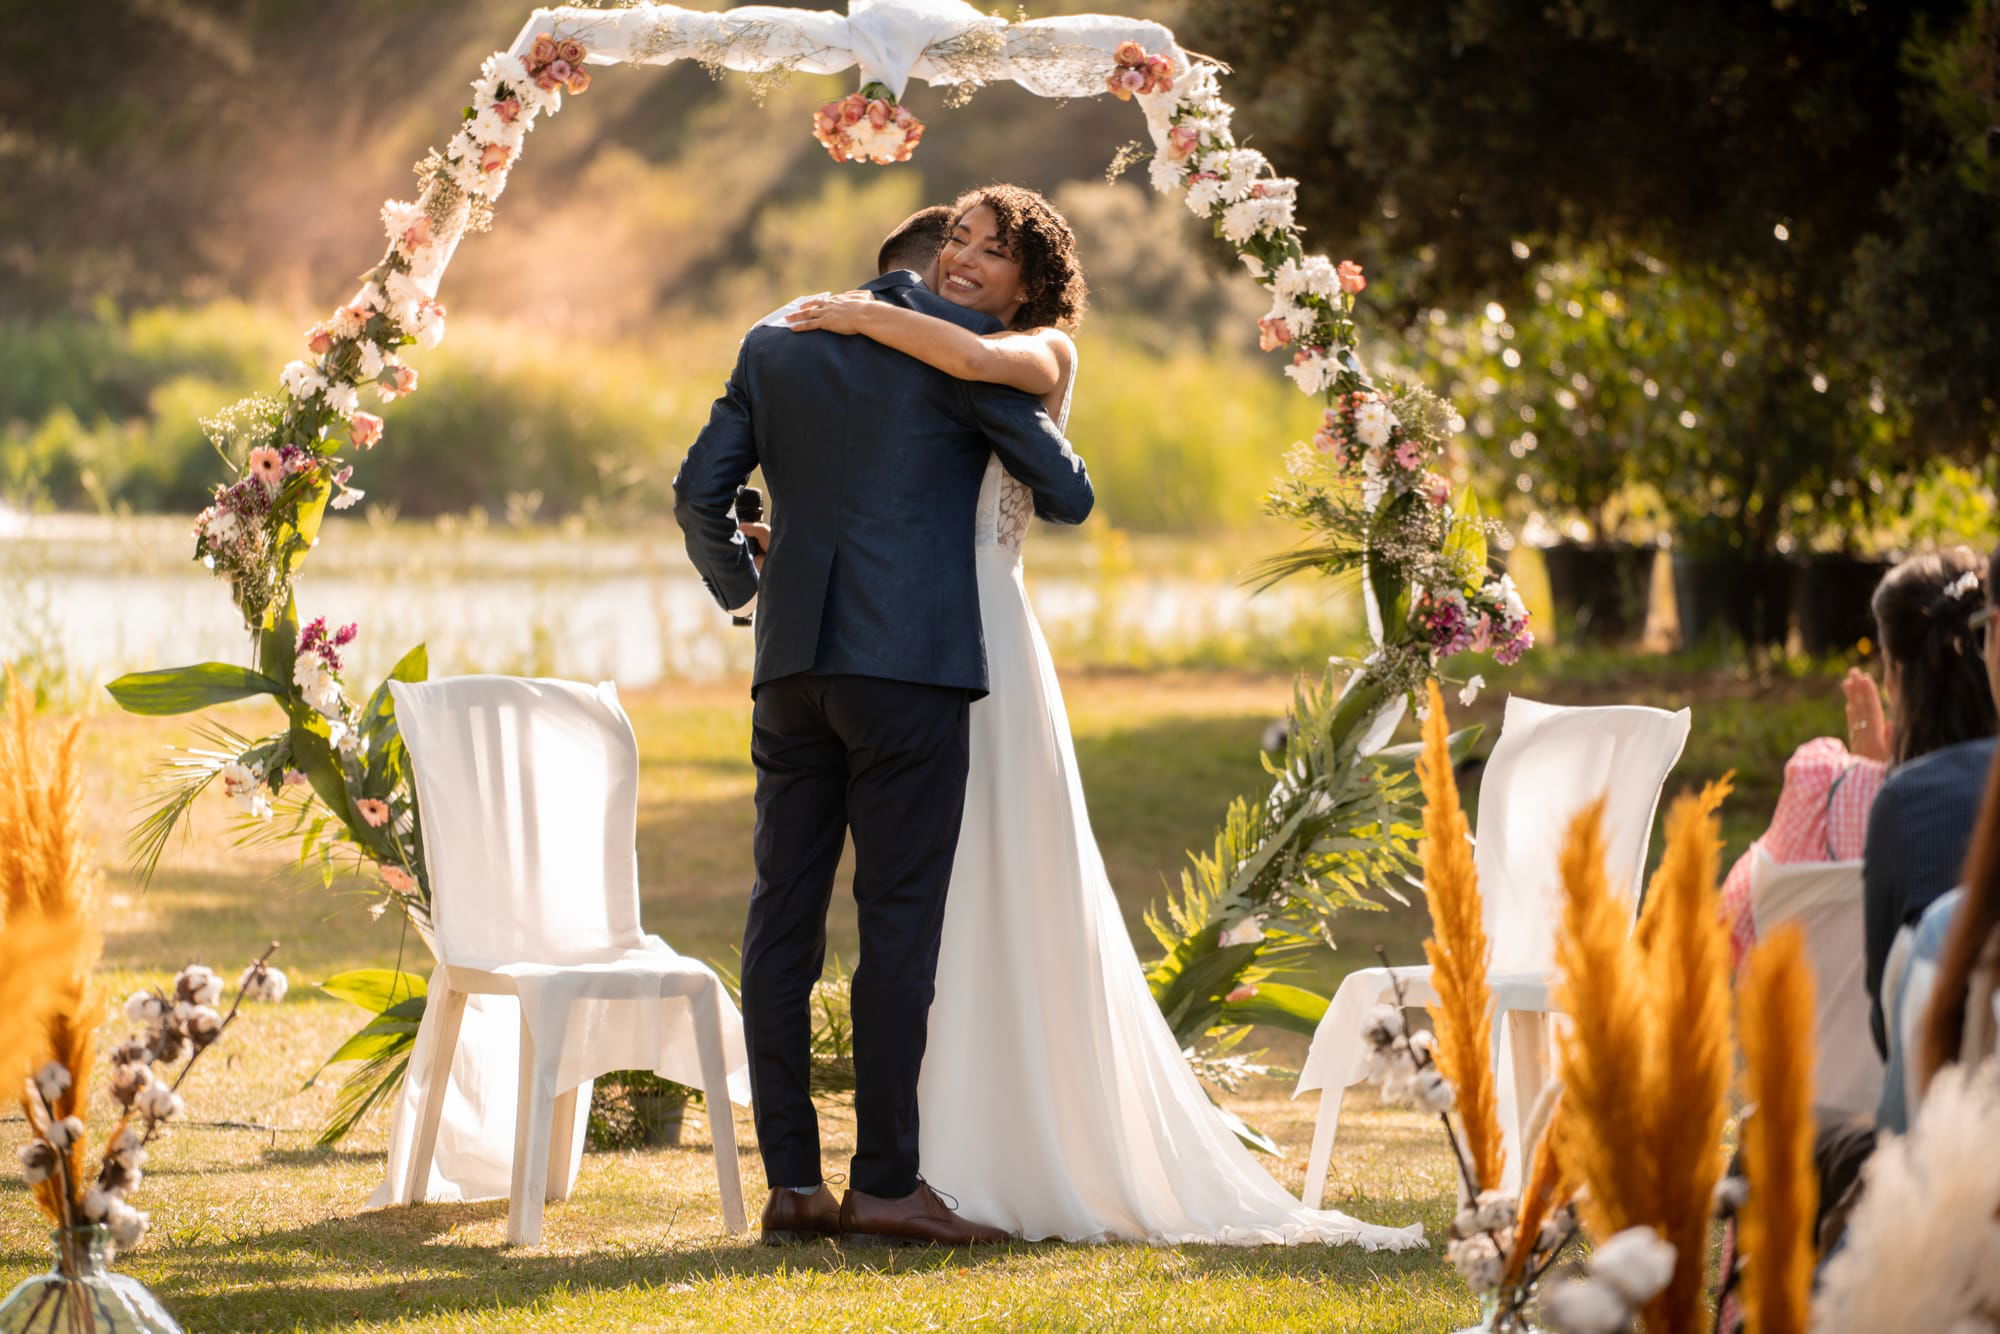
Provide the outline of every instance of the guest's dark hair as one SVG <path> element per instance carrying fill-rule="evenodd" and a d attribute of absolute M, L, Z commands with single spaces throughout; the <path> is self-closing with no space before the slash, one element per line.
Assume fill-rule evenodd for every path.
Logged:
<path fill-rule="evenodd" d="M 901 269 L 922 272 L 935 260 L 953 225 L 955 214 L 951 206 L 935 205 L 918 211 L 899 224 L 884 240 L 878 252 L 878 275 Z"/>
<path fill-rule="evenodd" d="M 1996 938 L 2000 938 L 2000 747 L 1996 749 L 1979 820 L 1974 829 L 1964 876 L 1965 896 L 1954 915 L 1939 962 L 1930 1009 L 1918 1045 L 1916 1066 L 1910 1073 L 1921 1090 L 1936 1071 L 1961 1059 L 1969 1006 L 1991 1007 L 1991 994 L 1970 995 L 1974 972 L 1993 960 Z"/>
<path fill-rule="evenodd" d="M 1872 607 L 1883 652 L 1897 669 L 1900 691 L 1899 716 L 1894 720 L 1893 763 L 1899 765 L 1952 744 L 1994 735 L 1997 717 L 1991 687 L 1968 620 L 1986 601 L 1981 582 L 1983 563 L 1966 547 L 1910 557 L 1886 574 L 1874 593 Z"/>
<path fill-rule="evenodd" d="M 1065 217 L 1042 195 L 1024 187 L 1001 184 L 972 189 L 959 197 L 952 207 L 953 225 L 967 212 L 983 204 L 994 211 L 998 235 L 1019 262 L 1026 299 L 1013 321 L 1016 329 L 1056 327 L 1073 332 L 1080 324 L 1087 301 L 1087 287 L 1073 232 Z"/>

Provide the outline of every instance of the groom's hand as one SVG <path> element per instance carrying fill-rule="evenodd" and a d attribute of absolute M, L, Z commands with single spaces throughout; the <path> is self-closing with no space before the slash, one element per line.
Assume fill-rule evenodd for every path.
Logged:
<path fill-rule="evenodd" d="M 756 568 L 761 575 L 765 562 L 765 554 L 769 549 L 771 538 L 771 529 L 768 524 L 759 522 L 738 523 L 738 530 L 752 546 L 753 560 Z"/>

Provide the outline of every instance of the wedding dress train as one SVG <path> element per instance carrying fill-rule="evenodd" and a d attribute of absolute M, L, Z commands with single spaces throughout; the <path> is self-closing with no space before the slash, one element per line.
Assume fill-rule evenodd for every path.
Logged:
<path fill-rule="evenodd" d="M 971 766 L 920 1085 L 921 1161 L 925 1179 L 957 1199 L 962 1215 L 1030 1239 L 1255 1245 L 1321 1242 L 1403 1250 L 1423 1243 L 1422 1227 L 1372 1226 L 1336 1212 L 1308 1209 L 1276 1183 L 1225 1123 L 1191 1072 L 1150 992 L 1089 824 L 1060 686 L 1022 581 L 1021 553 L 1033 500 L 994 460 L 989 466 L 978 511 L 977 574 L 991 693 L 971 710 Z"/>

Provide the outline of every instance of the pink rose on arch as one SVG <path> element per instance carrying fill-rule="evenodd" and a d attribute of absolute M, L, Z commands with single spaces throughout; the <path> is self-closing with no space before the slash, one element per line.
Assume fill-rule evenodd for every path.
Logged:
<path fill-rule="evenodd" d="M 537 36 L 527 59 L 537 66 L 545 64 L 556 58 L 559 53 L 558 43 L 551 34 L 544 33 Z"/>
<path fill-rule="evenodd" d="M 1174 126 L 1168 134 L 1167 153 L 1169 160 L 1179 162 L 1191 157 L 1199 148 L 1199 133 L 1189 126 Z"/>
<path fill-rule="evenodd" d="M 401 238 L 404 249 L 412 251 L 430 245 L 433 239 L 429 217 L 421 214 L 415 223 L 404 230 Z"/>
<path fill-rule="evenodd" d="M 1147 58 L 1144 49 L 1137 41 L 1127 40 L 1120 43 L 1114 51 L 1114 61 L 1120 65 L 1138 65 L 1144 63 Z"/>
<path fill-rule="evenodd" d="M 579 42 L 573 39 L 566 39 L 559 43 L 557 50 L 558 57 L 574 68 L 584 60 L 586 52 L 584 46 Z"/>
<path fill-rule="evenodd" d="M 1452 492 L 1452 484 L 1448 478 L 1439 473 L 1427 473 L 1424 479 L 1425 492 L 1431 504 L 1436 508 L 1443 509 L 1449 505 Z"/>
<path fill-rule="evenodd" d="M 1473 626 L 1471 647 L 1473 651 L 1483 653 L 1488 651 L 1492 645 L 1493 623 L 1490 615 L 1482 613 Z"/>
<path fill-rule="evenodd" d="M 573 95 L 579 95 L 587 91 L 591 83 L 592 77 L 588 71 L 580 68 L 574 68 L 568 79 L 568 91 Z"/>
<path fill-rule="evenodd" d="M 1342 260 L 1337 267 L 1338 282 L 1342 290 L 1351 295 L 1360 293 L 1367 286 L 1361 265 L 1351 260 Z"/>
<path fill-rule="evenodd" d="M 878 129 L 886 128 L 890 118 L 890 108 L 886 102 L 876 99 L 869 102 L 867 108 L 867 119 L 872 126 Z"/>
<path fill-rule="evenodd" d="M 494 102 L 492 109 L 503 123 L 512 124 L 519 118 L 522 110 L 522 104 L 518 98 L 512 96 Z"/>
<path fill-rule="evenodd" d="M 1128 94 L 1134 94 L 1146 91 L 1148 83 L 1147 75 L 1143 71 L 1136 69 L 1127 69 L 1119 77 L 1120 84 Z"/>
<path fill-rule="evenodd" d="M 313 325 L 307 332 L 307 344 L 310 351 L 316 355 L 323 355 L 331 349 L 333 338 L 325 323 Z"/>
<path fill-rule="evenodd" d="M 490 173 L 502 170 L 508 165 L 513 151 L 505 145 L 494 143 L 485 146 L 481 158 L 480 167 L 483 172 Z"/>
<path fill-rule="evenodd" d="M 1324 346 L 1315 346 L 1299 345 L 1295 350 L 1293 362 L 1294 366 L 1306 364 L 1315 357 L 1323 356 L 1327 350 Z"/>
<path fill-rule="evenodd" d="M 384 422 L 379 416 L 366 412 L 355 412 L 350 419 L 350 429 L 354 444 L 361 449 L 370 449 L 382 439 Z"/>
<path fill-rule="evenodd" d="M 839 104 L 839 122 L 844 126 L 856 124 L 868 114 L 868 100 L 858 93 L 850 95 Z"/>
<path fill-rule="evenodd" d="M 1266 317 L 1259 320 L 1259 339 L 1260 349 L 1267 352 L 1289 344 L 1293 341 L 1293 333 L 1286 319 L 1275 317 Z"/>
<path fill-rule="evenodd" d="M 418 373 L 415 368 L 399 364 L 391 369 L 392 383 L 385 387 L 398 398 L 407 395 L 416 389 L 418 381 Z"/>

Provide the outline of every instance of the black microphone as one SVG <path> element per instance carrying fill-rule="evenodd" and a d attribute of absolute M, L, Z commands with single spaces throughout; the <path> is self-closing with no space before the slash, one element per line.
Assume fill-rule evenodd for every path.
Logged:
<path fill-rule="evenodd" d="M 736 493 L 734 512 L 738 523 L 761 523 L 764 518 L 764 502 L 761 490 L 748 486 L 740 486 Z M 764 545 L 759 541 L 746 535 L 744 540 L 755 556 L 765 555 Z M 732 616 L 732 624 L 739 626 L 748 626 L 752 623 L 751 618 L 742 616 Z"/>

